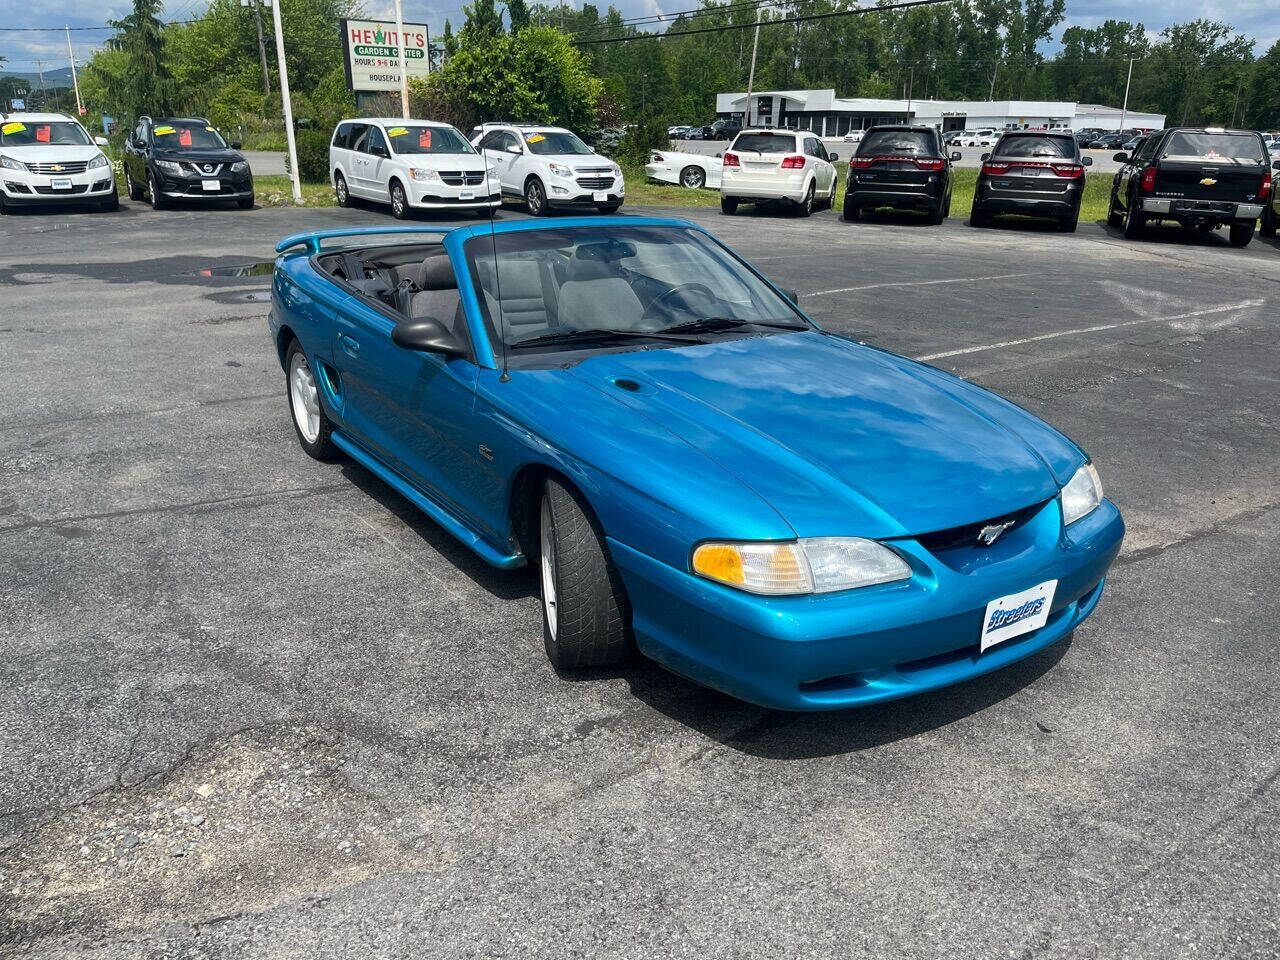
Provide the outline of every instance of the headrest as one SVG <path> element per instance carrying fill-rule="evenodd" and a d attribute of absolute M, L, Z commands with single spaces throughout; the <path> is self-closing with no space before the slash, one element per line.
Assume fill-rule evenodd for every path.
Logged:
<path fill-rule="evenodd" d="M 620 274 L 617 263 L 591 257 L 576 256 L 570 261 L 566 279 L 570 281 L 586 281 L 610 277 L 618 277 Z"/>
<path fill-rule="evenodd" d="M 416 279 L 417 286 L 421 290 L 445 290 L 457 288 L 457 280 L 449 257 L 445 252 L 429 254 L 419 266 Z"/>

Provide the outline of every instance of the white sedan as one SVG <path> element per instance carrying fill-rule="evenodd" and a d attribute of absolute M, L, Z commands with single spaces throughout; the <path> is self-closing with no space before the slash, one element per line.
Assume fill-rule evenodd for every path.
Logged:
<path fill-rule="evenodd" d="M 864 135 L 864 131 L 860 129 L 856 130 L 852 130 L 842 137 L 843 141 L 849 143 L 860 143 Z"/>
<path fill-rule="evenodd" d="M 654 151 L 651 160 L 645 167 L 646 174 L 650 180 L 681 185 L 692 189 L 707 188 L 718 189 L 721 181 L 722 158 L 676 151 Z"/>
<path fill-rule="evenodd" d="M 983 147 L 994 146 L 1000 137 L 1000 131 L 982 129 L 973 131 L 961 137 L 959 141 L 962 146 L 973 147 Z"/>

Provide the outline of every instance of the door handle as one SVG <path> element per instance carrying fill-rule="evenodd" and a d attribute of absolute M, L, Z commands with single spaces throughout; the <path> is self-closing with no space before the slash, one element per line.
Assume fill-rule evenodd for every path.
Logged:
<path fill-rule="evenodd" d="M 340 333 L 338 336 L 341 345 L 345 353 L 352 357 L 357 357 L 360 349 L 360 343 L 353 338 L 345 334 Z"/>

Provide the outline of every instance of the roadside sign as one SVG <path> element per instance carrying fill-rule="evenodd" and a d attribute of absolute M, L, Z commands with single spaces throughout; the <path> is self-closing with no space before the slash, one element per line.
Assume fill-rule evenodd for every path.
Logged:
<path fill-rule="evenodd" d="M 398 91 L 400 87 L 400 45 L 395 22 L 343 19 L 340 23 L 345 49 L 344 61 L 348 88 L 354 91 Z M 405 68 L 408 78 L 428 76 L 430 69 L 428 56 L 429 30 L 425 23 L 406 23 L 404 25 Z"/>
<path fill-rule="evenodd" d="M 11 111 L 16 112 L 26 110 L 25 100 L 21 98 L 15 98 L 10 101 L 11 107 Z"/>

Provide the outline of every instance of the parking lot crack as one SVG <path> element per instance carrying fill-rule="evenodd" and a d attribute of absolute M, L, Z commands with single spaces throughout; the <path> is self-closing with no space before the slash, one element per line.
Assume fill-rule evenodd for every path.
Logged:
<path fill-rule="evenodd" d="M 1235 512 L 1219 518 L 1206 526 L 1164 543 L 1151 545 L 1123 553 L 1115 562 L 1115 567 L 1124 566 L 1159 556 L 1170 550 L 1215 534 L 1234 525 L 1247 522 L 1261 517 L 1280 506 L 1280 501 L 1271 501 L 1264 504 Z"/>

